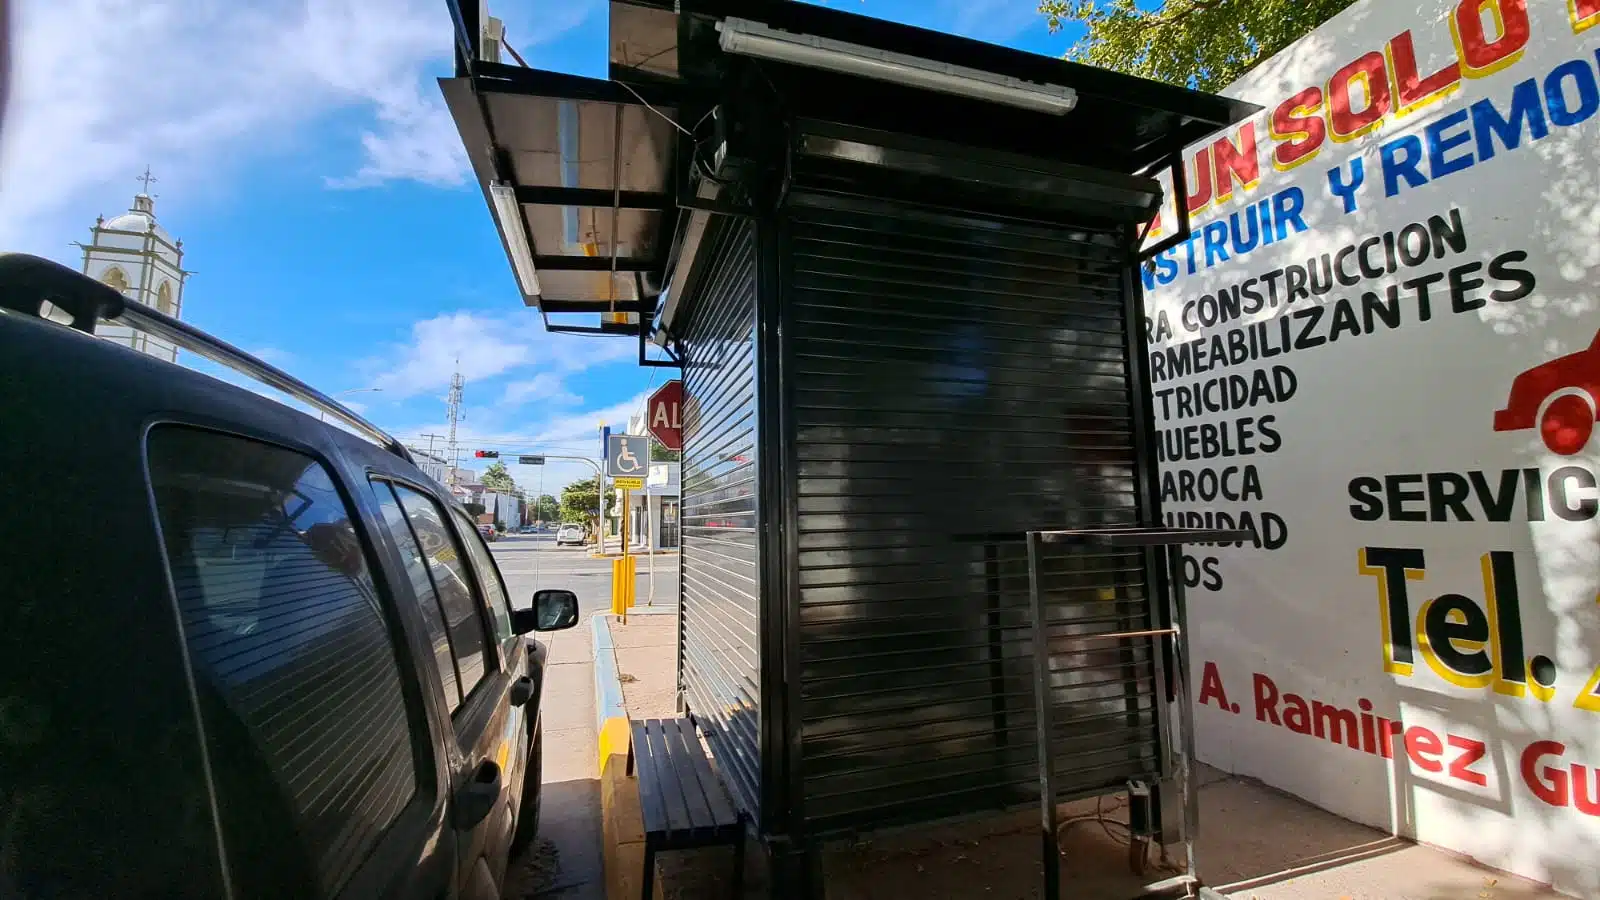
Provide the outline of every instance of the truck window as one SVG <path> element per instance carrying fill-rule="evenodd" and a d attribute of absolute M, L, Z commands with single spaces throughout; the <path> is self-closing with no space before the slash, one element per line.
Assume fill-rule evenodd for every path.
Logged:
<path fill-rule="evenodd" d="M 426 630 L 442 685 L 447 710 L 452 713 L 460 706 L 463 695 L 443 611 L 428 559 L 422 550 L 390 483 L 373 478 L 371 485 L 383 515 L 384 524 L 400 551 Z"/>
<path fill-rule="evenodd" d="M 492 625 L 497 641 L 504 643 L 514 636 L 511 625 L 506 591 L 496 565 L 472 522 L 464 512 L 457 511 L 455 515 L 459 533 L 477 572 L 486 597 Z"/>
<path fill-rule="evenodd" d="M 459 678 L 463 698 L 469 697 L 477 686 L 484 681 L 489 671 L 488 652 L 488 630 L 470 577 L 464 568 L 460 546 L 446 524 L 444 511 L 436 501 L 404 485 L 395 484 L 394 488 L 418 541 L 429 561 L 429 569 L 438 594 Z"/>
<path fill-rule="evenodd" d="M 147 441 L 150 477 L 185 641 L 202 699 L 202 716 L 233 877 L 306 895 L 332 896 L 340 890 L 424 783 L 413 755 L 410 730 L 418 724 L 407 705 L 393 637 L 348 509 L 325 468 L 309 456 L 259 442 L 187 427 L 153 428 Z"/>

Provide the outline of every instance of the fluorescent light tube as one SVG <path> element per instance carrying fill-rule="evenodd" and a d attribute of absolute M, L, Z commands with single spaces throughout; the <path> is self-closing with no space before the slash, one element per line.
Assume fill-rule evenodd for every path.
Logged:
<path fill-rule="evenodd" d="M 1020 79 L 820 37 L 782 31 L 758 22 L 730 17 L 718 23 L 720 47 L 726 52 L 823 69 L 1060 115 L 1073 110 L 1078 96 L 1071 87 L 1030 82 Z"/>
<path fill-rule="evenodd" d="M 520 204 L 517 200 L 514 186 L 502 182 L 490 182 L 490 192 L 494 208 L 507 242 L 514 271 L 524 295 L 536 297 L 541 296 L 541 288 L 533 260 L 531 246 L 525 228 Z"/>

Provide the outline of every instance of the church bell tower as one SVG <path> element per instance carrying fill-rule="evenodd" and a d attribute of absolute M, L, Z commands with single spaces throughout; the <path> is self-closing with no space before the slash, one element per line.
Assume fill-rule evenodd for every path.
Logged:
<path fill-rule="evenodd" d="M 150 185 L 156 181 L 148 167 L 138 181 L 143 185 L 128 211 L 109 220 L 99 217 L 91 230 L 91 242 L 75 244 L 84 251 L 82 273 L 116 289 L 130 300 L 156 309 L 175 318 L 181 318 L 183 306 L 182 294 L 189 272 L 182 267 L 183 247 L 181 240 L 176 240 L 156 221 Z M 170 362 L 176 362 L 178 351 L 172 344 L 134 328 L 113 323 L 102 323 L 95 331 L 102 337 Z"/>

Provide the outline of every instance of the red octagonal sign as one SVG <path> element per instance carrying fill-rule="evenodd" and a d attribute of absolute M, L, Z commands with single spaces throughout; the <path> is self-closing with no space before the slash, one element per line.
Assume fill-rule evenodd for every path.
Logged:
<path fill-rule="evenodd" d="M 682 451 L 681 408 L 683 393 L 681 380 L 673 380 L 663 385 L 650 396 L 647 405 L 647 430 L 668 449 L 674 451 Z"/>

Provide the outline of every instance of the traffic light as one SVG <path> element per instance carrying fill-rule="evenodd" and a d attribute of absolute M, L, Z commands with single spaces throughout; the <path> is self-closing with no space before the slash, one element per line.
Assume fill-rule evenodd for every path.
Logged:
<path fill-rule="evenodd" d="M 496 459 L 500 456 L 499 451 L 489 450 L 478 450 L 474 452 L 476 458 L 481 458 Z"/>

